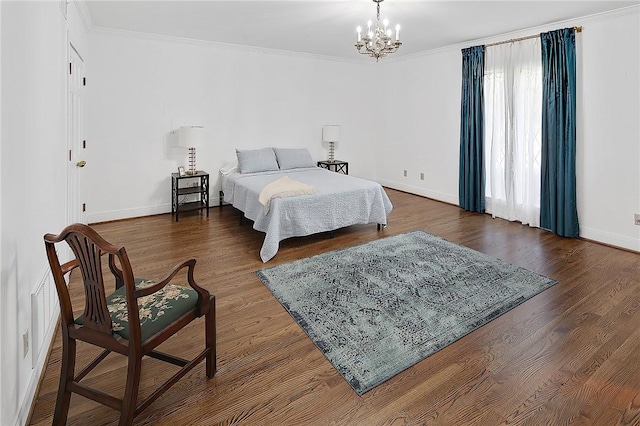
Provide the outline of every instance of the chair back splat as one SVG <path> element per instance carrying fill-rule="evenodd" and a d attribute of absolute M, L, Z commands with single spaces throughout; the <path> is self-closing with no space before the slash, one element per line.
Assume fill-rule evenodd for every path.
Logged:
<path fill-rule="evenodd" d="M 120 425 L 129 425 L 137 415 L 201 361 L 206 360 L 206 378 L 212 378 L 216 372 L 215 297 L 194 281 L 194 271 L 196 260 L 192 258 L 179 263 L 159 281 L 135 278 L 125 248 L 108 243 L 92 228 L 83 224 L 68 225 L 59 235 L 46 234 L 44 238 L 46 251 L 60 302 L 63 346 L 60 380 L 53 421 L 54 425 L 64 425 L 67 420 L 71 396 L 74 392 L 120 411 Z M 127 356 L 128 364 L 124 396 L 120 399 L 80 383 L 111 351 Z M 192 321 L 204 316 L 205 330 L 205 348 L 191 360 L 156 351 L 156 347 Z M 179 367 L 178 371 L 144 400 L 137 401 L 143 356 L 156 358 Z M 65 277 L 76 269 L 80 270 L 84 292 L 84 309 L 74 309 Z M 104 349 L 97 357 L 79 372 L 75 372 L 77 339 Z M 61 264 L 56 249 L 58 243 L 67 243 L 76 258 Z M 103 272 L 103 263 L 107 263 L 110 273 Z M 179 277 L 183 277 L 180 284 L 173 284 Z M 82 312 L 76 318 L 73 312 Z M 178 274 L 184 268 L 186 273 Z"/>

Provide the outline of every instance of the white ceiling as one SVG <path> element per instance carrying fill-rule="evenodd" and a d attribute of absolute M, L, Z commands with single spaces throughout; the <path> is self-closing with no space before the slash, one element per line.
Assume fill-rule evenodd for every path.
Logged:
<path fill-rule="evenodd" d="M 122 30 L 239 45 L 353 59 L 359 58 L 353 45 L 356 39 L 356 25 L 366 26 L 367 19 L 375 20 L 376 6 L 372 0 L 354 0 L 222 1 L 218 0 L 200 1 L 158 1 L 154 0 L 110 1 L 87 0 L 86 4 L 93 27 Z M 401 39 L 404 44 L 395 56 L 408 55 L 524 29 L 640 4 L 640 1 L 589 0 L 549 1 L 486 1 L 386 0 L 381 3 L 381 18 L 387 17 L 393 25 L 401 23 Z"/>

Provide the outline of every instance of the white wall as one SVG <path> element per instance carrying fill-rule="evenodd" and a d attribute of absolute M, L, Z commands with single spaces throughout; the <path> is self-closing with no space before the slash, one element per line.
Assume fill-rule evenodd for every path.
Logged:
<path fill-rule="evenodd" d="M 27 353 L 23 355 L 22 336 L 27 330 L 32 337 L 30 303 L 30 293 L 41 281 L 48 268 L 43 241 L 44 233 L 60 231 L 66 222 L 66 86 L 67 24 L 57 2 L 45 1 L 36 2 L 2 1 L 1 6 L 1 115 L 0 228 L 0 261 L 2 282 L 0 320 L 2 340 L 1 372 L 2 394 L 0 401 L 0 425 L 25 424 L 46 355 L 44 350 L 32 369 L 33 340 Z M 55 322 L 50 322 L 49 333 L 54 330 Z"/>
<path fill-rule="evenodd" d="M 336 157 L 350 162 L 350 173 L 374 179 L 376 151 L 372 147 L 377 136 L 370 108 L 379 99 L 372 89 L 374 64 L 358 64 L 328 60 L 316 57 L 226 47 L 215 44 L 112 32 L 92 34 L 91 70 L 88 89 L 88 113 L 87 184 L 91 189 L 87 200 L 88 222 L 94 222 L 148 214 L 170 212 L 170 173 L 188 162 L 186 150 L 169 146 L 166 138 L 170 131 L 186 124 L 204 125 L 207 145 L 197 149 L 197 168 L 210 172 L 212 181 L 211 204 L 218 204 L 218 170 L 225 162 L 235 159 L 235 148 L 246 149 L 268 146 L 291 147 L 308 147 L 315 160 L 325 159 L 328 151 L 321 143 L 322 125 L 327 124 L 342 124 L 341 140 L 337 146 Z"/>
<path fill-rule="evenodd" d="M 387 186 L 458 204 L 459 130 L 461 75 L 461 48 L 582 24 L 583 32 L 576 35 L 577 43 L 578 100 L 577 115 L 577 182 L 578 212 L 582 237 L 634 250 L 640 250 L 640 227 L 633 225 L 634 213 L 640 213 L 640 89 L 639 84 L 640 68 L 640 6 L 612 12 L 484 40 L 473 41 L 463 46 L 454 46 L 407 59 L 386 62 L 384 80 L 393 85 L 387 96 L 392 107 L 383 141 L 379 146 L 378 167 L 378 180 Z M 418 179 L 422 171 L 425 175 L 425 181 Z M 408 170 L 408 177 L 403 177 L 404 169 Z"/>
<path fill-rule="evenodd" d="M 634 213 L 640 213 L 640 6 L 625 13 L 605 15 L 600 19 L 587 22 L 581 35 L 582 53 L 578 58 L 581 67 L 583 84 L 578 89 L 582 99 L 582 120 L 578 137 L 578 211 L 581 228 L 580 236 L 640 251 L 640 226 L 634 225 Z"/>
<path fill-rule="evenodd" d="M 447 48 L 409 59 L 386 64 L 384 80 L 389 83 L 388 102 L 390 106 L 384 142 L 380 145 L 377 160 L 378 180 L 387 186 L 447 202 L 458 204 L 458 171 L 461 70 L 461 56 L 459 48 Z M 424 173 L 424 180 L 420 179 L 420 173 Z M 407 177 L 403 176 L 407 169 Z"/>
<path fill-rule="evenodd" d="M 0 307 L 4 306 L 4 301 L 7 300 L 5 293 L 6 287 L 4 284 L 3 252 L 1 235 L 2 237 L 2 197 L 0 192 Z M 8 345 L 5 341 L 5 336 L 10 336 L 5 330 L 6 324 L 4 315 L 0 314 L 0 354 L 4 354 L 8 350 L 13 350 L 13 345 Z M 2 55 L 0 54 L 0 166 L 2 163 L 2 146 L 4 145 L 2 131 L 2 112 L 3 108 L 2 95 Z M 5 373 L 4 363 L 0 359 L 0 383 L 4 383 L 4 376 L 8 373 Z M 3 5 L 0 1 L 0 52 L 2 47 L 1 43 L 2 37 L 2 15 Z M 0 401 L 5 401 L 4 387 L 0 386 Z M 2 186 L 2 174 L 0 171 L 0 191 Z M 0 414 L 0 423 L 4 422 L 4 416 Z M 4 407 L 0 405 L 0 413 L 4 411 Z"/>

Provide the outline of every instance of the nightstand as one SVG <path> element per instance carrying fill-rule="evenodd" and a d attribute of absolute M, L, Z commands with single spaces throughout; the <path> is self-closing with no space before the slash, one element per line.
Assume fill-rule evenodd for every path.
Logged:
<path fill-rule="evenodd" d="M 172 173 L 172 215 L 175 215 L 175 220 L 179 221 L 179 212 L 191 211 L 205 209 L 207 217 L 209 216 L 209 174 L 204 171 L 196 171 L 196 174 L 186 174 L 181 176 L 177 173 Z M 193 200 L 184 202 L 179 201 L 181 196 L 188 196 Z M 181 181 L 184 181 L 181 185 Z"/>
<path fill-rule="evenodd" d="M 318 161 L 317 166 L 328 170 L 340 173 L 347 174 L 348 176 L 348 162 L 344 161 L 337 160 L 331 161 L 323 160 L 325 161 Z"/>

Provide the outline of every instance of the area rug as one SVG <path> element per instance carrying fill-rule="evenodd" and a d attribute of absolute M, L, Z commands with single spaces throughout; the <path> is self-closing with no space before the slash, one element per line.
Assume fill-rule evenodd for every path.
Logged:
<path fill-rule="evenodd" d="M 553 285 L 556 281 L 421 231 L 403 234 L 257 271 L 257 275 L 358 395 L 362 394 Z"/>

